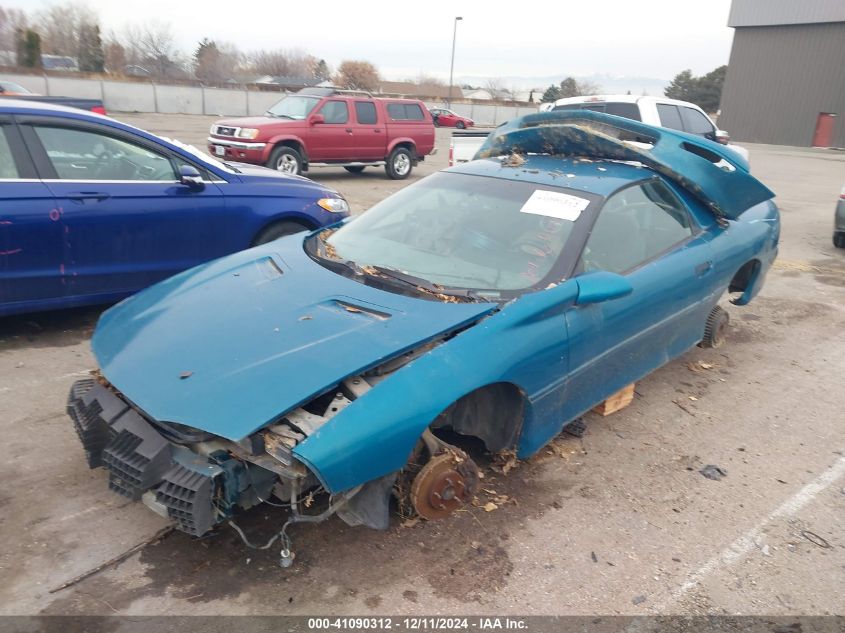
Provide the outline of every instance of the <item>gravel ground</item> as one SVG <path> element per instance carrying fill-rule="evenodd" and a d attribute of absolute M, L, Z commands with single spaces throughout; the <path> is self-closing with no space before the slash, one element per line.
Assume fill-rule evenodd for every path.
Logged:
<path fill-rule="evenodd" d="M 842 409 L 842 378 L 845 368 L 845 254 L 831 247 L 832 213 L 845 174 L 845 155 L 830 151 L 749 145 L 754 172 L 777 193 L 784 226 L 780 257 L 760 297 L 747 308 L 728 307 L 732 318 L 727 345 L 717 350 L 695 349 L 638 383 L 633 405 L 605 419 L 589 414 L 584 438 L 562 437 L 549 449 L 503 476 L 485 463 L 485 487 L 514 500 L 489 513 L 473 506 L 444 522 L 403 526 L 397 519 L 386 533 L 347 527 L 338 520 L 292 530 L 298 556 L 292 569 L 279 568 L 276 551 L 248 551 L 227 527 L 200 541 L 175 533 L 103 573 L 55 594 L 48 590 L 141 542 L 166 524 L 160 517 L 107 491 L 104 472 L 89 471 L 63 405 L 71 382 L 95 366 L 88 342 L 100 308 L 0 318 L 0 432 L 6 443 L 0 467 L 0 614 L 651 614 L 845 614 L 845 432 Z M 449 131 L 439 129 L 439 154 L 419 167 L 408 182 L 393 182 L 378 168 L 356 176 L 339 169 L 316 169 L 311 176 L 340 190 L 359 213 L 394 190 L 446 165 Z M 156 115 L 117 115 L 127 122 L 202 146 L 212 118 Z M 275 508 L 257 508 L 240 521 L 255 541 L 273 534 L 283 517 Z M 719 465 L 728 475 L 717 482 L 698 473 L 705 464 Z"/>

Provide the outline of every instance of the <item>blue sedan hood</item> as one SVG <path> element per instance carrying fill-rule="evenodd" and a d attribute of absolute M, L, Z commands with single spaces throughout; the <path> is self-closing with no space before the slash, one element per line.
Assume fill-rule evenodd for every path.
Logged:
<path fill-rule="evenodd" d="M 101 317 L 91 343 L 104 377 L 135 405 L 153 419 L 191 426 L 233 440 L 242 439 L 285 413 L 333 387 L 341 380 L 414 348 L 440 334 L 471 323 L 497 307 L 488 303 L 444 303 L 395 294 L 370 287 L 323 268 L 304 253 L 301 233 L 178 274 L 116 305 Z"/>

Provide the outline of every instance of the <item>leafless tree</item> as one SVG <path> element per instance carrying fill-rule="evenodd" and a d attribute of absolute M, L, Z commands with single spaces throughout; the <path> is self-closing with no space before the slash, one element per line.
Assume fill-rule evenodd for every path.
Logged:
<path fill-rule="evenodd" d="M 312 70 L 320 61 L 299 49 L 277 49 L 275 50 L 259 50 L 249 54 L 247 67 L 255 74 L 259 75 L 280 76 L 312 76 Z"/>
<path fill-rule="evenodd" d="M 128 25 L 120 41 L 124 48 L 127 63 L 140 66 L 149 71 L 152 76 L 160 78 L 177 78 L 187 76 L 186 61 L 180 51 L 176 48 L 175 41 L 171 28 L 168 24 L 156 21 L 152 21 L 138 25 Z"/>
<path fill-rule="evenodd" d="M 115 33 L 111 32 L 105 36 L 103 41 L 104 63 L 106 72 L 118 74 L 122 74 L 128 62 L 126 49 L 118 36 Z"/>
<path fill-rule="evenodd" d="M 377 90 L 380 80 L 378 72 L 376 68 L 372 63 L 362 60 L 344 60 L 339 66 L 334 80 L 338 87 L 357 90 L 364 90 L 373 91 Z"/>
<path fill-rule="evenodd" d="M 88 31 L 99 24 L 98 15 L 85 5 L 73 2 L 66 2 L 61 4 L 54 4 L 34 14 L 31 21 L 42 37 L 42 53 L 78 57 L 81 45 L 81 34 Z"/>
<path fill-rule="evenodd" d="M 20 29 L 26 29 L 28 26 L 28 21 L 26 13 L 20 9 L 0 7 L 0 51 L 15 51 L 16 47 L 16 32 Z"/>

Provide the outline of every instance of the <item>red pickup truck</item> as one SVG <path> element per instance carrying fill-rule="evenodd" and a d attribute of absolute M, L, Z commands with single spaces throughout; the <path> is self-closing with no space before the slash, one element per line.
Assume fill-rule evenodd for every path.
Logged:
<path fill-rule="evenodd" d="M 299 174 L 314 166 L 342 166 L 351 173 L 360 173 L 365 167 L 383 165 L 388 176 L 393 179 L 405 179 L 416 164 L 434 151 L 435 132 L 431 115 L 422 102 L 410 99 L 388 99 L 374 98 L 367 93 L 343 91 L 332 88 L 306 88 L 283 99 L 267 111 L 265 116 L 219 120 L 212 125 L 208 139 L 208 151 L 213 155 L 227 160 L 263 165 L 290 174 Z"/>

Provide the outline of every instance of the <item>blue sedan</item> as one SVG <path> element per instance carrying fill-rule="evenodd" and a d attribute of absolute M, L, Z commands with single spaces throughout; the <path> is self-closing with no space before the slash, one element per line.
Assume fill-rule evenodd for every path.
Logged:
<path fill-rule="evenodd" d="M 349 215 L 347 203 L 337 192 L 304 178 L 290 177 L 262 168 L 220 162 L 182 143 L 158 137 L 109 118 L 72 109 L 31 102 L 3 100 L 0 110 L 0 315 L 111 302 L 197 264 L 290 234 L 334 223 Z"/>
<path fill-rule="evenodd" d="M 453 443 L 456 434 L 479 438 L 490 452 L 512 450 L 520 457 L 531 457 L 567 425 L 611 395 L 699 344 L 714 347 L 724 343 L 727 318 L 721 299 L 743 306 L 756 296 L 777 253 L 780 219 L 770 191 L 749 174 L 742 158 L 714 142 L 604 114 L 577 112 L 530 115 L 496 129 L 475 160 L 440 172 L 398 192 L 353 221 L 304 236 L 291 236 L 182 273 L 121 303 L 104 314 L 91 341 L 102 378 L 77 382 L 67 405 L 91 467 L 105 466 L 113 491 L 144 502 L 190 534 L 202 534 L 237 511 L 274 496 L 292 509 L 280 532 L 284 557 L 290 555 L 285 531 L 290 523 L 318 521 L 336 513 L 349 524 L 386 528 L 393 489 L 408 491 L 411 506 L 425 519 L 440 519 L 472 499 L 480 480 L 474 460 Z M 309 510 L 314 491 L 330 494 L 320 511 Z"/>

